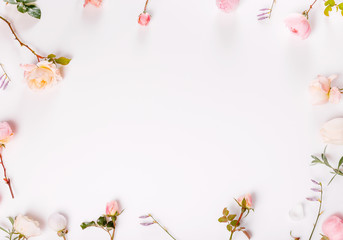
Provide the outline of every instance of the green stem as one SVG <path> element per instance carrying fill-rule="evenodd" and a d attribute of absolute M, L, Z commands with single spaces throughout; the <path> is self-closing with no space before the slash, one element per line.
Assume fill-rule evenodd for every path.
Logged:
<path fill-rule="evenodd" d="M 320 204 L 317 217 L 314 225 L 313 229 L 309 238 L 309 240 L 311 240 L 317 225 L 319 218 L 321 215 L 322 202 L 323 198 L 323 190 L 322 183 L 319 183 L 321 187 L 321 192 L 320 201 L 319 199 Z"/>
<path fill-rule="evenodd" d="M 273 2 L 271 6 L 269 14 L 269 18 L 271 18 L 272 13 L 274 5 L 275 5 L 276 1 L 277 0 L 273 0 Z"/>
<path fill-rule="evenodd" d="M 240 216 L 237 221 L 236 225 L 232 231 L 231 230 L 230 240 L 232 240 L 233 235 L 236 230 L 236 229 L 240 222 L 242 218 L 245 211 L 245 210 L 242 209 Z"/>
<path fill-rule="evenodd" d="M 334 179 L 338 174 L 336 173 L 329 182 L 328 185 L 329 186 Z"/>
<path fill-rule="evenodd" d="M 163 227 L 150 213 L 149 215 L 154 221 L 156 223 L 169 235 L 172 239 L 176 240 L 168 231 L 165 227 Z"/>
<path fill-rule="evenodd" d="M 146 11 L 149 0 L 146 0 L 146 1 L 144 9 L 144 13 L 146 13 Z"/>
<path fill-rule="evenodd" d="M 317 0 L 313 0 L 315 1 L 312 3 L 307 11 L 305 11 L 305 15 L 307 18 L 308 20 L 309 16 L 310 15 L 308 15 L 311 10 L 316 2 L 317 2 Z"/>

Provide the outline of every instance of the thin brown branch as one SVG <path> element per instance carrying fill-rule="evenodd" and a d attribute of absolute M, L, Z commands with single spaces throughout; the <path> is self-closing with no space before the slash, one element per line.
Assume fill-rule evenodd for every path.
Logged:
<path fill-rule="evenodd" d="M 10 190 L 12 198 L 14 199 L 14 196 L 13 191 L 11 186 L 11 182 L 9 178 L 7 176 L 7 172 L 3 161 L 2 154 L 0 154 L 0 164 L 2 165 L 4 173 L 4 180 L 8 186 Z"/>

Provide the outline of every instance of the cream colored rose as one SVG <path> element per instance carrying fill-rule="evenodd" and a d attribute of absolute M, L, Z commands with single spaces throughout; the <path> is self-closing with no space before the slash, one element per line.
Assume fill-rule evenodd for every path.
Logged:
<path fill-rule="evenodd" d="M 32 89 L 39 89 L 37 90 L 45 89 L 46 87 L 51 85 L 62 79 L 61 73 L 60 72 L 56 65 L 47 61 L 42 61 L 38 63 L 37 64 L 37 65 L 32 64 L 28 64 L 22 65 L 21 66 L 24 70 L 24 78 L 27 82 L 28 86 Z"/>
<path fill-rule="evenodd" d="M 332 144 L 343 145 L 343 118 L 336 118 L 329 121 L 324 124 L 320 131 L 320 133 L 324 142 L 325 143 Z"/>
<path fill-rule="evenodd" d="M 19 215 L 15 218 L 14 225 L 14 230 L 18 233 L 22 235 L 26 238 L 34 237 L 40 235 L 40 232 L 39 223 L 26 216 L 20 215 Z"/>

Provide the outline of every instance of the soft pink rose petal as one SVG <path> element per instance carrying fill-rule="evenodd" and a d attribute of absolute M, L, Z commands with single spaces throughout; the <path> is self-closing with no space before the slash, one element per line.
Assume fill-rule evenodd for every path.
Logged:
<path fill-rule="evenodd" d="M 240 0 L 216 0 L 217 7 L 223 11 L 228 13 L 229 12 L 233 11 L 238 5 Z"/>
<path fill-rule="evenodd" d="M 108 203 L 107 202 L 106 209 L 106 215 L 113 216 L 117 213 L 119 213 L 119 205 L 117 201 L 112 201 Z"/>
<path fill-rule="evenodd" d="M 334 215 L 330 217 L 323 223 L 322 228 L 322 230 L 325 236 L 326 236 L 331 240 L 343 240 L 343 220 L 337 216 L 334 216 Z"/>
<path fill-rule="evenodd" d="M 336 87 L 332 87 L 334 88 L 331 88 L 329 95 L 329 102 L 336 104 L 339 103 L 339 102 L 341 98 L 341 94 L 340 90 Z"/>
<path fill-rule="evenodd" d="M 306 17 L 304 15 L 297 13 L 296 13 L 289 15 L 285 20 L 285 24 L 288 29 L 295 35 L 301 38 L 302 39 L 304 39 L 308 38 L 311 32 L 311 29 L 310 24 Z"/>
<path fill-rule="evenodd" d="M 252 198 L 251 194 L 246 194 L 246 195 L 239 197 L 237 200 L 241 205 L 244 198 L 245 198 L 246 202 L 246 207 L 251 208 L 252 206 Z"/>
<path fill-rule="evenodd" d="M 147 26 L 149 23 L 151 19 L 151 17 L 148 13 L 144 12 L 146 13 L 141 13 L 139 16 L 138 23 L 143 26 Z"/>
<path fill-rule="evenodd" d="M 89 4 L 93 5 L 97 7 L 101 7 L 100 6 L 102 2 L 102 0 L 85 0 L 84 7 Z"/>
<path fill-rule="evenodd" d="M 9 122 L 0 122 L 0 144 L 4 144 L 8 143 L 10 139 L 13 134 L 13 132 L 9 124 L 7 123 Z"/>

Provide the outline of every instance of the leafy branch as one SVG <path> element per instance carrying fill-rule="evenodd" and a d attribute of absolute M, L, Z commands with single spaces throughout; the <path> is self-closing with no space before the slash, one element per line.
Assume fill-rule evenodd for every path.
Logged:
<path fill-rule="evenodd" d="M 326 166 L 332 170 L 332 172 L 330 173 L 334 174 L 334 175 L 329 182 L 328 185 L 332 182 L 337 175 L 342 176 L 343 176 L 343 172 L 339 169 L 342 167 L 343 163 L 343 158 L 342 156 L 339 162 L 337 168 L 332 167 L 328 161 L 326 154 L 326 146 L 323 152 L 320 157 L 321 159 L 313 155 L 311 156 L 313 159 L 312 163 L 310 164 L 315 165 L 320 164 Z"/>
<path fill-rule="evenodd" d="M 16 240 L 20 238 L 20 234 L 15 231 L 14 228 L 14 219 L 12 217 L 8 217 L 9 221 L 11 222 L 12 228 L 10 229 L 5 229 L 4 227 L 0 227 L 0 230 L 6 233 L 7 234 L 6 238 L 10 240 Z"/>
<path fill-rule="evenodd" d="M 326 7 L 323 13 L 327 16 L 329 16 L 329 14 L 332 10 L 333 12 L 333 8 L 336 8 L 336 12 L 341 11 L 342 17 L 343 15 L 343 3 L 337 4 L 336 4 L 335 0 L 328 0 L 324 3 Z"/>
<path fill-rule="evenodd" d="M 253 211 L 253 209 L 248 207 L 247 206 L 247 202 L 245 198 L 244 198 L 241 203 L 239 202 L 235 199 L 235 200 L 240 207 L 241 207 L 241 211 L 239 217 L 238 215 L 238 218 L 236 214 L 230 214 L 229 210 L 226 208 L 223 209 L 223 216 L 217 220 L 221 223 L 227 223 L 227 229 L 230 233 L 230 238 L 228 239 L 232 240 L 233 236 L 235 232 L 240 232 L 244 233 L 247 238 L 250 239 L 251 237 L 249 233 L 246 229 L 245 227 L 241 227 L 241 220 L 246 217 L 247 217 L 251 210 Z"/>
<path fill-rule="evenodd" d="M 22 13 L 27 13 L 31 16 L 35 18 L 40 19 L 41 17 L 41 11 L 39 7 L 35 4 L 36 0 L 2 0 L 8 4 L 16 5 L 17 6 L 17 10 Z"/>

